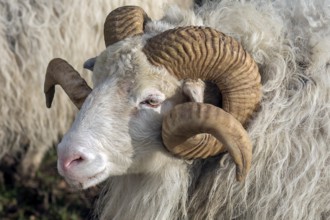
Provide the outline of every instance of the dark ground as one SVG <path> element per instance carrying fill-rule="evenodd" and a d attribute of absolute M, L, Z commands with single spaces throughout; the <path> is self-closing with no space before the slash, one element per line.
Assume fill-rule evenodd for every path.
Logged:
<path fill-rule="evenodd" d="M 24 179 L 18 176 L 16 168 L 17 161 L 15 159 L 7 157 L 1 159 L 0 170 L 0 220 L 32 220 L 37 219 L 46 220 L 72 220 L 91 219 L 92 215 L 91 209 L 93 201 L 95 200 L 98 189 L 94 188 L 84 191 L 74 191 L 68 186 L 62 177 L 58 174 L 56 166 L 56 155 L 55 150 L 51 150 L 46 156 L 39 170 L 34 178 Z"/>

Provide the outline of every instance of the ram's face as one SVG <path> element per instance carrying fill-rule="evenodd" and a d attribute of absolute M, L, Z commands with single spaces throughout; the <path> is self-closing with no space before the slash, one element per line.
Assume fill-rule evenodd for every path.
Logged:
<path fill-rule="evenodd" d="M 60 84 L 80 111 L 72 127 L 58 146 L 58 167 L 60 172 L 71 184 L 85 188 L 98 183 L 109 176 L 130 173 L 155 171 L 160 164 L 166 164 L 164 157 L 173 158 L 164 150 L 163 145 L 174 155 L 186 159 L 207 158 L 228 150 L 237 166 L 237 180 L 243 180 L 250 169 L 252 154 L 252 145 L 247 133 L 242 125 L 246 124 L 257 108 L 261 97 L 260 75 L 256 64 L 251 57 L 236 40 L 214 29 L 203 27 L 185 27 L 169 30 L 154 36 L 144 32 L 149 19 L 141 8 L 130 6 L 116 9 L 108 15 L 104 26 L 106 51 L 97 58 L 94 73 L 94 87 L 93 91 L 73 68 L 61 59 L 52 60 L 47 69 L 45 83 L 46 105 L 50 107 L 54 94 L 56 84 Z M 178 105 L 177 104 L 188 100 L 203 103 L 203 86 L 180 85 L 179 80 L 188 80 L 196 81 L 203 80 L 213 83 L 221 94 L 218 100 L 219 105 L 212 101 L 216 106 L 208 104 L 191 102 Z"/>
<path fill-rule="evenodd" d="M 72 185 L 85 188 L 98 183 L 108 177 L 114 175 L 120 175 L 129 173 L 144 172 L 143 167 L 156 167 L 149 164 L 161 160 L 162 156 L 168 154 L 162 146 L 161 135 L 161 129 L 162 117 L 176 104 L 183 101 L 182 95 L 180 95 L 179 82 L 169 77 L 163 78 L 154 73 L 150 75 L 131 73 L 128 72 L 119 77 L 114 74 L 106 78 L 103 82 L 98 84 L 88 96 L 77 116 L 72 127 L 63 138 L 57 149 L 58 153 L 58 170 Z M 145 166 L 141 166 L 142 162 Z"/>

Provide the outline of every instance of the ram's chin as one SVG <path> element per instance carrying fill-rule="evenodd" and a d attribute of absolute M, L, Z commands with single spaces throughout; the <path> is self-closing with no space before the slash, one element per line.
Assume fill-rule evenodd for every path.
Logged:
<path fill-rule="evenodd" d="M 73 179 L 65 178 L 69 185 L 70 184 L 73 188 L 80 189 L 86 189 L 97 185 L 105 180 L 109 177 L 109 173 L 108 169 L 105 168 L 105 169 L 100 172 L 99 172 L 92 176 L 86 177 L 84 177 L 80 179 Z"/>

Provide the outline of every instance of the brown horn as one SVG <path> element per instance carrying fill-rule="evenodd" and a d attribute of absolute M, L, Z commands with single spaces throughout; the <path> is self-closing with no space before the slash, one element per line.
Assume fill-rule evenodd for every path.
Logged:
<path fill-rule="evenodd" d="M 256 109 L 260 101 L 261 95 L 261 91 L 260 76 L 257 65 L 251 57 L 236 40 L 213 29 L 205 27 L 182 27 L 175 29 L 169 30 L 148 40 L 143 50 L 149 60 L 153 65 L 165 67 L 168 71 L 179 79 L 200 79 L 213 82 L 217 85 L 221 93 L 222 99 L 222 108 L 242 124 L 245 125 Z M 200 158 L 215 155 L 215 152 L 222 152 L 224 147 L 216 142 L 213 137 L 204 137 L 208 134 L 202 134 L 197 137 L 189 138 L 185 144 L 185 150 L 188 146 L 193 149 L 199 145 L 199 149 L 192 150 L 187 156 L 187 152 L 180 154 L 176 149 L 180 149 L 181 145 L 175 146 L 165 146 L 172 152 L 186 158 Z M 171 143 L 171 135 L 163 135 L 164 143 Z M 248 153 L 241 146 L 241 153 Z M 249 154 L 252 153 L 252 148 L 248 148 Z M 174 134 L 175 130 L 173 127 L 174 131 L 169 133 Z M 209 149 L 200 150 L 206 147 Z M 245 155 L 244 158 L 251 158 Z M 209 140 L 212 142 L 207 142 L 204 140 Z M 245 164 L 250 164 L 247 160 Z M 219 150 L 213 150 L 214 147 Z M 208 154 L 205 152 L 212 152 Z M 198 116 L 192 118 L 198 118 Z"/>
<path fill-rule="evenodd" d="M 252 145 L 247 133 L 241 124 L 233 116 L 219 108 L 209 104 L 197 103 L 189 102 L 191 103 L 180 104 L 174 107 L 174 108 L 169 114 L 164 117 L 162 134 L 165 146 L 173 153 L 177 155 L 184 155 L 188 158 L 191 154 L 196 156 L 196 150 L 198 155 L 207 157 L 216 155 L 224 151 L 224 149 L 228 150 L 237 166 L 236 179 L 241 181 L 245 178 L 251 165 L 252 153 Z M 212 147 L 207 147 L 201 148 L 198 140 L 195 147 L 191 147 L 191 143 L 185 144 L 188 142 L 194 142 L 194 138 L 201 133 L 205 133 L 212 134 L 215 138 L 219 140 L 224 144 L 225 148 L 222 148 L 221 145 L 214 143 Z M 209 135 L 202 135 L 205 137 L 209 137 Z"/>
<path fill-rule="evenodd" d="M 143 49 L 148 59 L 153 65 L 165 67 L 168 71 L 179 79 L 184 79 L 188 78 L 205 80 L 213 82 L 218 86 L 222 96 L 222 108 L 233 116 L 244 125 L 256 109 L 261 97 L 261 91 L 260 76 L 257 65 L 251 57 L 236 40 L 213 29 L 205 27 L 185 27 L 166 31 L 148 40 Z"/>
<path fill-rule="evenodd" d="M 125 38 L 143 34 L 144 32 L 144 27 L 147 21 L 151 20 L 150 19 L 143 9 L 137 6 L 124 6 L 116 9 L 109 13 L 106 19 L 104 26 L 104 35 L 106 47 L 119 41 Z"/>
<path fill-rule="evenodd" d="M 87 84 L 86 82 L 74 68 L 64 60 L 59 58 L 55 58 L 49 62 L 47 69 L 46 74 L 44 85 L 44 91 L 46 98 L 46 104 L 49 109 L 52 103 L 55 91 L 55 85 L 59 84 L 61 86 L 78 109 L 80 109 L 83 103 L 92 90 Z"/>

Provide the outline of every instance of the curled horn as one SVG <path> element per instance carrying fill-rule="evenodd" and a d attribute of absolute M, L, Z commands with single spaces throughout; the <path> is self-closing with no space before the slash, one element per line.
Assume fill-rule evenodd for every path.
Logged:
<path fill-rule="evenodd" d="M 183 27 L 166 31 L 148 40 L 143 50 L 149 60 L 153 65 L 165 67 L 168 71 L 179 79 L 200 79 L 215 83 L 221 92 L 223 110 L 229 113 L 229 119 L 234 127 L 227 134 L 236 141 L 235 130 L 242 136 L 247 137 L 247 133 L 238 126 L 240 124 L 245 125 L 256 109 L 260 101 L 261 95 L 261 91 L 260 76 L 257 65 L 251 57 L 236 40 L 217 31 L 211 28 L 203 27 Z M 241 137 L 236 144 L 231 146 L 225 143 L 219 144 L 210 134 L 207 123 L 214 121 L 219 123 L 218 128 L 226 127 L 229 123 L 222 123 L 224 117 L 217 117 L 224 114 L 213 114 L 210 106 L 203 108 L 204 114 L 199 114 L 197 108 L 185 108 L 184 114 L 189 114 L 191 124 L 187 123 L 185 129 L 177 129 L 176 126 L 167 126 L 171 124 L 181 124 L 175 120 L 185 120 L 184 117 L 170 117 L 170 114 L 164 118 L 163 127 L 163 140 L 166 147 L 170 152 L 187 159 L 198 158 L 203 158 L 216 155 L 227 149 L 237 164 L 237 179 L 242 180 L 247 173 L 251 163 L 252 146 L 249 142 L 243 141 Z M 176 141 L 175 136 L 186 136 L 187 131 L 196 134 L 196 129 L 200 130 L 200 134 L 192 138 L 187 137 L 186 141 Z M 197 128 L 193 126 L 196 121 L 203 121 L 206 123 L 200 123 Z M 237 151 L 241 154 L 232 153 Z M 181 110 L 175 109 L 172 111 L 179 111 Z"/>
<path fill-rule="evenodd" d="M 240 181 L 244 179 L 250 167 L 250 163 L 252 156 L 252 145 L 246 131 L 241 124 L 231 115 L 220 108 L 214 106 L 209 104 L 191 102 L 189 103 L 181 104 L 174 107 L 174 108 L 165 119 L 163 125 L 163 132 L 164 144 L 168 146 L 176 146 L 171 149 L 174 154 L 184 155 L 188 152 L 197 150 L 200 157 L 213 155 L 223 151 L 221 145 L 212 142 L 214 140 L 219 140 L 231 154 L 237 166 L 236 178 Z M 208 138 L 213 137 L 207 147 L 200 147 L 201 138 Z M 193 148 L 189 142 L 196 142 Z M 212 135 L 205 135 L 202 133 L 207 133 Z M 170 143 L 166 142 L 170 139 Z"/>
<path fill-rule="evenodd" d="M 74 68 L 64 60 L 59 58 L 55 58 L 49 62 L 47 69 L 46 74 L 44 85 L 44 91 L 46 98 L 46 104 L 49 109 L 52 103 L 55 91 L 55 85 L 59 85 L 61 86 L 78 109 L 80 109 L 83 103 L 92 90 L 87 84 L 86 82 Z"/>
<path fill-rule="evenodd" d="M 84 79 L 82 79 L 76 70 L 64 60 L 56 58 L 49 63 L 44 84 L 44 90 L 46 98 L 46 104 L 48 108 L 50 108 L 55 92 L 55 85 L 59 83 L 62 87 L 79 110 L 86 98 L 92 90 L 87 84 Z M 107 47 L 127 37 L 143 34 L 145 23 L 151 19 L 149 18 L 142 8 L 134 6 L 125 6 L 115 9 L 114 11 L 110 12 L 106 19 L 104 26 L 104 33 L 105 43 Z M 84 67 L 92 70 L 96 59 L 93 58 L 84 63 Z"/>
<path fill-rule="evenodd" d="M 142 35 L 144 32 L 144 27 L 147 21 L 151 20 L 150 19 L 143 9 L 137 6 L 124 6 L 116 9 L 109 13 L 106 19 L 104 26 L 104 35 L 106 47 L 119 41 L 125 38 L 137 35 Z"/>

